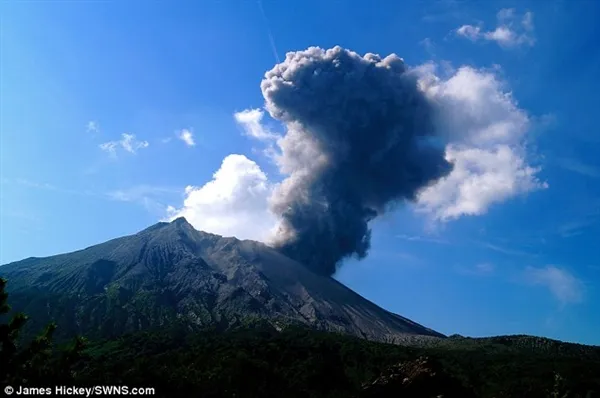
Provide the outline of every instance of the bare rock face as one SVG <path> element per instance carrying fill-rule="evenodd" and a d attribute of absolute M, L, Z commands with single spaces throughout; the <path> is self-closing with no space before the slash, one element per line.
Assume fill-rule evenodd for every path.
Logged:
<path fill-rule="evenodd" d="M 262 243 L 219 236 L 195 230 L 185 219 L 180 218 L 170 223 L 158 223 L 134 235 L 119 238 L 75 252 L 44 258 L 31 258 L 0 267 L 0 276 L 9 279 L 8 287 L 15 310 L 25 311 L 42 326 L 51 318 L 61 325 L 59 332 L 69 334 L 81 333 L 93 337 L 113 337 L 124 333 L 178 325 L 188 329 L 216 326 L 225 328 L 244 324 L 250 320 L 267 321 L 277 329 L 290 324 L 303 324 L 319 330 L 335 331 L 377 341 L 400 342 L 418 339 L 438 339 L 445 336 L 410 320 L 382 309 L 330 277 L 314 273 L 304 266 Z"/>
<path fill-rule="evenodd" d="M 421 357 L 415 360 L 398 364 L 389 368 L 373 381 L 364 385 L 360 398 L 391 397 L 414 398 L 475 398 L 474 393 L 465 388 L 460 382 L 449 375 L 438 362 L 425 357 Z"/>

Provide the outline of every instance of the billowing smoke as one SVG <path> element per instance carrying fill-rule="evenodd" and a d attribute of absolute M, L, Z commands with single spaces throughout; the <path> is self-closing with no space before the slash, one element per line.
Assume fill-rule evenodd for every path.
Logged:
<path fill-rule="evenodd" d="M 287 54 L 285 61 L 267 72 L 261 86 L 267 109 L 271 116 L 284 124 L 287 131 L 278 143 L 282 153 L 276 158 L 281 170 L 288 176 L 274 192 L 270 209 L 282 219 L 274 244 L 283 252 L 321 274 L 332 275 L 341 260 L 353 256 L 360 258 L 365 257 L 371 243 L 368 222 L 398 203 L 415 200 L 419 191 L 451 171 L 452 165 L 444 158 L 444 146 L 434 127 L 432 106 L 419 88 L 416 76 L 408 70 L 402 59 L 393 54 L 383 58 L 373 54 L 360 55 L 339 47 L 327 50 L 312 47 L 306 50 Z"/>

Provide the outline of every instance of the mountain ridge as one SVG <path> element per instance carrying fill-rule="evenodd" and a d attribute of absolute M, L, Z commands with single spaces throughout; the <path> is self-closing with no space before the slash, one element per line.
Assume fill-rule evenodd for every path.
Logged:
<path fill-rule="evenodd" d="M 105 336 L 110 336 L 173 324 L 182 324 L 191 329 L 211 325 L 234 326 L 252 319 L 267 320 L 277 327 L 288 324 L 303 324 L 319 330 L 336 331 L 376 341 L 398 342 L 418 338 L 444 338 L 444 335 L 376 305 L 331 277 L 319 275 L 263 243 L 212 234 L 196 230 L 182 216 L 168 223 L 160 222 L 134 234 L 117 238 L 76 251 L 42 258 L 30 258 L 0 266 L 0 275 L 9 279 L 9 288 L 17 309 L 36 315 L 40 322 L 56 319 L 66 324 L 68 332 Z"/>

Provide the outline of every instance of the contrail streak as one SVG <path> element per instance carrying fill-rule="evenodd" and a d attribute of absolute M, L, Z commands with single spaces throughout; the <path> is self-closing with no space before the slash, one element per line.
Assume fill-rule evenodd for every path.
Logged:
<path fill-rule="evenodd" d="M 266 26 L 267 27 L 267 31 L 269 38 L 272 51 L 277 63 L 281 63 L 277 50 L 272 32 L 270 28 L 266 14 L 262 5 L 262 1 L 258 0 L 257 2 L 263 18 Z"/>

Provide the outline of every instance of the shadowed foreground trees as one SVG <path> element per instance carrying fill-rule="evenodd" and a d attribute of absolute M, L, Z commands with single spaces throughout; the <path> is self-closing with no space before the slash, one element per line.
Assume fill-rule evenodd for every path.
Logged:
<path fill-rule="evenodd" d="M 83 357 L 83 350 L 85 346 L 85 339 L 78 337 L 70 345 L 54 351 L 52 336 L 57 327 L 55 323 L 48 324 L 44 330 L 30 342 L 25 343 L 20 340 L 20 332 L 27 322 L 29 317 L 22 313 L 15 314 L 9 317 L 10 307 L 6 290 L 7 280 L 0 277 L 0 317 L 7 318 L 7 322 L 0 323 L 0 383 L 4 385 L 26 385 L 30 383 L 45 383 L 51 385 L 73 381 L 75 376 L 74 367 Z"/>
<path fill-rule="evenodd" d="M 8 315 L 10 308 L 7 303 L 6 280 L 0 279 L 0 315 L 8 320 L 0 325 L 0 381 L 3 385 L 42 386 L 69 385 L 78 386 L 105 385 L 155 388 L 157 397 L 199 396 L 206 397 L 377 397 L 400 396 L 409 398 L 454 397 L 508 398 L 600 398 L 600 347 L 581 346 L 525 336 L 509 336 L 485 339 L 453 338 L 439 340 L 437 346 L 411 347 L 373 342 L 340 334 L 321 332 L 299 327 L 287 327 L 279 332 L 268 323 L 248 323 L 236 330 L 208 330 L 198 333 L 190 333 L 182 329 L 137 333 L 87 344 L 80 337 L 68 346 L 53 348 L 53 334 L 56 324 L 49 324 L 38 337 L 26 343 L 18 336 L 28 318 L 22 314 Z"/>

